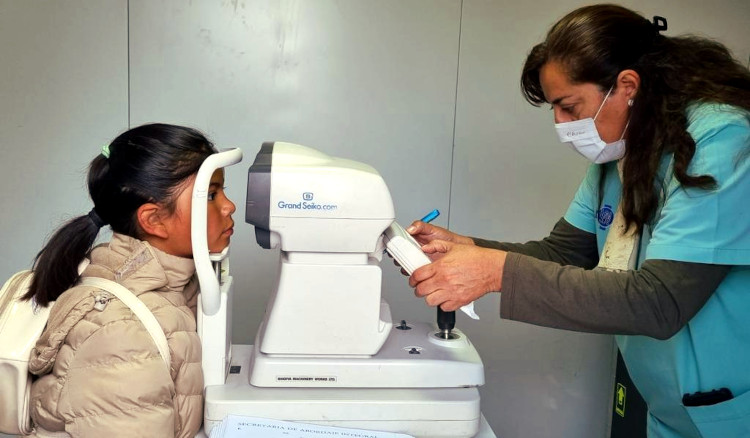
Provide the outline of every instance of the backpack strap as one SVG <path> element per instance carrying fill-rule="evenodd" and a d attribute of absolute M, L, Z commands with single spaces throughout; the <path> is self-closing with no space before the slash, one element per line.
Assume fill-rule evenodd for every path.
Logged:
<path fill-rule="evenodd" d="M 165 364 L 170 371 L 171 358 L 166 337 L 160 325 L 155 317 L 145 304 L 128 289 L 118 283 L 107 279 L 95 277 L 86 277 L 81 279 L 81 284 L 98 288 L 113 294 L 122 302 L 130 308 L 133 312 L 141 321 L 154 341 Z"/>

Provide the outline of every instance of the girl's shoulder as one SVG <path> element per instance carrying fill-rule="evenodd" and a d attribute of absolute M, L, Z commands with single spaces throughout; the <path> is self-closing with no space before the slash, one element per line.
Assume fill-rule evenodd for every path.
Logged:
<path fill-rule="evenodd" d="M 134 331 L 142 331 L 142 324 L 131 308 L 115 297 L 114 293 L 89 285 L 77 285 L 64 292 L 53 305 L 45 332 L 50 332 L 52 339 L 66 339 L 66 343 L 75 348 L 84 343 L 99 337 L 115 339 L 121 336 L 128 336 Z M 169 327 L 174 325 L 172 321 L 185 319 L 182 315 L 184 311 L 157 292 L 147 291 L 138 294 L 138 297 L 157 318 L 160 324 Z"/>
<path fill-rule="evenodd" d="M 92 311 L 96 311 L 101 299 L 100 292 L 95 287 L 81 286 L 76 286 L 69 289 L 59 296 L 51 308 L 47 324 L 41 336 L 37 341 L 32 353 L 29 365 L 32 372 L 45 369 L 54 363 L 59 352 L 65 345 L 77 347 L 95 331 L 99 329 L 99 325 L 91 324 L 89 316 Z"/>

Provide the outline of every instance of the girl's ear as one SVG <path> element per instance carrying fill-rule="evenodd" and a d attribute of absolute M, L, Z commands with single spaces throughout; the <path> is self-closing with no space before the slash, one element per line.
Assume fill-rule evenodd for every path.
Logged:
<path fill-rule="evenodd" d="M 148 236 L 158 237 L 164 239 L 169 237 L 168 229 L 163 221 L 163 214 L 162 209 L 159 205 L 152 203 L 147 203 L 140 206 L 136 212 L 138 223 L 142 231 Z"/>

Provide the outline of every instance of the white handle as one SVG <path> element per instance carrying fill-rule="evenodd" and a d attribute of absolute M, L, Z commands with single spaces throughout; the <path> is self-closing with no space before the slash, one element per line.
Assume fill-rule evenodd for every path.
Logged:
<path fill-rule="evenodd" d="M 192 195 L 191 222 L 191 236 L 193 255 L 200 286 L 203 313 L 210 316 L 216 313 L 220 306 L 220 287 L 218 279 L 212 268 L 207 241 L 207 195 L 212 175 L 217 169 L 235 164 L 242 160 L 242 151 L 238 148 L 223 151 L 209 156 L 202 164 L 197 174 Z"/>
<path fill-rule="evenodd" d="M 135 296 L 129 289 L 113 281 L 102 278 L 94 277 L 86 277 L 82 279 L 81 284 L 98 288 L 113 294 L 122 302 L 130 308 L 143 324 L 154 341 L 165 364 L 171 372 L 171 358 L 166 337 L 160 325 L 153 314 L 142 301 Z"/>

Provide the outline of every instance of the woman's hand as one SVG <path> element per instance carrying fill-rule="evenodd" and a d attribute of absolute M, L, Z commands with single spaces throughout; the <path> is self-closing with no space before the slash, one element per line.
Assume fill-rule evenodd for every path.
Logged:
<path fill-rule="evenodd" d="M 474 241 L 469 237 L 463 236 L 452 232 L 444 228 L 433 225 L 417 220 L 412 223 L 406 230 L 420 245 L 424 245 L 436 240 L 465 244 L 466 245 L 474 245 Z M 410 275 L 402 267 L 401 273 L 406 276 Z M 395 259 L 394 265 L 401 267 Z M 434 259 L 429 252 L 428 255 L 434 262 Z"/>
<path fill-rule="evenodd" d="M 414 237 L 416 241 L 422 245 L 428 244 L 434 240 L 440 240 L 448 242 L 458 243 L 468 245 L 474 245 L 474 241 L 469 237 L 460 235 L 452 232 L 444 228 L 433 225 L 418 220 L 413 222 L 406 230 L 406 231 Z"/>
<path fill-rule="evenodd" d="M 409 280 L 410 286 L 415 287 L 415 296 L 425 298 L 425 302 L 430 306 L 439 306 L 445 311 L 453 311 L 479 298 L 489 292 L 496 292 L 501 290 L 504 265 L 507 253 L 502 251 L 484 248 L 441 240 L 434 240 L 421 249 L 431 257 L 433 262 L 416 270 Z"/>

